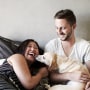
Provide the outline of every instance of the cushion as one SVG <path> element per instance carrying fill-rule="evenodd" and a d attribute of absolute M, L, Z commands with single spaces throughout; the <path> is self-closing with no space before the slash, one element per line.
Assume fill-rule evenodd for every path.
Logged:
<path fill-rule="evenodd" d="M 15 41 L 4 37 L 0 36 L 0 59 L 6 58 L 14 53 L 16 48 L 17 48 L 20 43 L 19 41 Z"/>
<path fill-rule="evenodd" d="M 6 59 L 0 59 L 0 65 L 2 65 Z"/>

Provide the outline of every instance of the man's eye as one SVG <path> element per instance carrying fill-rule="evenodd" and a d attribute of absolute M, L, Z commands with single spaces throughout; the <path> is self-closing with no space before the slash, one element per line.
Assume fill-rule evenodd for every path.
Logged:
<path fill-rule="evenodd" d="M 44 59 L 45 59 L 44 55 L 43 58 Z"/>
<path fill-rule="evenodd" d="M 66 27 L 60 27 L 60 30 L 62 30 L 66 29 Z"/>

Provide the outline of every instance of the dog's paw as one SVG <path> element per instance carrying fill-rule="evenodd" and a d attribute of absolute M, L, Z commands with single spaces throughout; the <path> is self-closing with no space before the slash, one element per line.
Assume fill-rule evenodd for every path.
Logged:
<path fill-rule="evenodd" d="M 45 84 L 45 88 L 48 89 L 50 88 L 50 85 L 49 84 Z"/>

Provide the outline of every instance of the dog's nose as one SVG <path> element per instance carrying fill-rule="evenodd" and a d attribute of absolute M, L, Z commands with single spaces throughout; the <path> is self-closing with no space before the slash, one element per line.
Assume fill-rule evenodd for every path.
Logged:
<path fill-rule="evenodd" d="M 37 61 L 41 59 L 40 58 L 38 55 L 36 58 Z"/>

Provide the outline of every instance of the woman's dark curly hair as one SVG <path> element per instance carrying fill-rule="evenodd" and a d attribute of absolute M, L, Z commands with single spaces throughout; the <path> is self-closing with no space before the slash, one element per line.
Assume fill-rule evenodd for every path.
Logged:
<path fill-rule="evenodd" d="M 37 45 L 39 50 L 39 54 L 43 54 L 43 50 L 42 50 L 37 42 L 33 39 L 28 39 L 24 41 L 18 46 L 17 50 L 16 48 L 16 53 L 19 53 L 24 55 L 26 48 L 30 42 L 33 42 L 37 44 L 35 45 Z"/>

